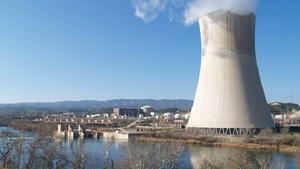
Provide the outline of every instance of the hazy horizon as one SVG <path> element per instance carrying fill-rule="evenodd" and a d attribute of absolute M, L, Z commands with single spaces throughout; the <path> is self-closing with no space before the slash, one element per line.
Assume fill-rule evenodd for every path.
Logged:
<path fill-rule="evenodd" d="M 75 100 L 65 100 L 49 101 L 34 101 L 30 102 L 26 101 L 16 102 L 4 103 L 0 102 L 0 105 L 13 104 L 24 104 L 29 103 L 27 104 L 36 103 L 50 103 L 67 102 L 73 102 L 90 101 L 104 102 L 106 101 L 123 100 L 153 100 L 157 101 L 166 100 L 179 100 L 194 101 L 193 99 L 179 99 L 173 98 L 175 99 L 169 98 L 171 99 L 166 99 L 160 98 L 162 99 L 143 98 L 139 99 L 133 98 L 129 99 L 123 98 L 118 99 L 118 98 L 116 99 L 99 100 L 91 99 Z M 268 102 L 268 104 L 275 102 L 285 103 L 289 103 L 300 104 L 300 103 L 294 102 L 284 102 L 279 100 L 277 101 Z"/>
<path fill-rule="evenodd" d="M 157 100 L 155 101 L 164 100 L 183 100 L 194 101 L 191 99 L 175 99 L 177 98 L 171 99 L 173 98 L 167 99 L 159 99 L 143 98 L 139 99 L 131 98 L 133 99 L 121 98 L 120 99 L 116 98 L 118 99 L 114 99 L 100 100 L 91 99 L 75 100 L 65 100 L 49 101 L 34 101 L 30 102 L 26 101 L 16 102 L 4 103 L 0 102 L 0 104 L 14 104 L 31 103 L 49 103 L 66 102 L 72 102 L 89 101 L 98 101 L 103 102 L 107 101 L 120 100 Z"/>

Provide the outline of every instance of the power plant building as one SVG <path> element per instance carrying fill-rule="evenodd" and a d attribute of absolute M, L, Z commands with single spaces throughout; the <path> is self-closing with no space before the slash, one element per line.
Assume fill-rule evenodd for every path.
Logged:
<path fill-rule="evenodd" d="M 113 114 L 119 117 L 121 116 L 132 117 L 138 117 L 140 113 L 143 114 L 143 111 L 141 109 L 131 108 L 114 108 L 113 110 Z"/>
<path fill-rule="evenodd" d="M 200 76 L 194 102 L 188 123 L 187 125 L 188 129 L 196 129 L 202 133 L 229 134 L 243 134 L 257 132 L 261 129 L 268 128 L 274 128 L 274 123 L 271 116 L 270 109 L 267 103 L 262 86 L 257 65 L 255 49 L 255 23 L 256 17 L 254 13 L 243 15 L 232 13 L 229 11 L 215 11 L 202 16 L 200 21 L 202 52 Z"/>

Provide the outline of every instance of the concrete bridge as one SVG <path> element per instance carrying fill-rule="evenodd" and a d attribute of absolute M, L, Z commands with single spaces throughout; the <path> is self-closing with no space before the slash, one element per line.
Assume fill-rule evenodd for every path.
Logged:
<path fill-rule="evenodd" d="M 138 123 L 142 121 L 143 120 L 138 119 L 123 127 L 115 128 L 113 124 L 114 123 L 105 123 L 87 122 L 87 123 L 80 121 L 74 121 L 68 122 L 70 121 L 65 121 L 62 123 L 60 123 L 56 121 L 48 121 L 48 123 L 53 123 L 57 124 L 57 130 L 54 134 L 54 137 L 65 138 L 69 139 L 78 138 L 95 138 L 97 139 L 103 136 L 103 137 L 112 138 L 128 139 L 129 138 L 129 134 L 134 133 L 136 133 L 136 130 L 132 130 L 132 128 L 136 126 Z"/>
<path fill-rule="evenodd" d="M 110 127 L 114 127 L 115 123 L 111 120 L 110 119 L 96 118 L 47 118 L 43 119 L 37 119 L 36 121 L 47 123 L 57 124 L 61 124 L 64 128 L 65 127 L 68 125 L 74 126 L 80 125 L 84 127 L 85 128 L 89 128 Z"/>
<path fill-rule="evenodd" d="M 97 130 L 98 129 L 88 128 L 81 128 L 83 127 L 79 124 L 67 124 L 67 128 L 65 124 L 63 128 L 62 129 L 62 124 L 57 124 L 57 131 L 54 132 L 54 137 L 59 138 L 73 139 L 76 138 L 84 139 L 85 138 L 99 138 L 102 133 Z"/>

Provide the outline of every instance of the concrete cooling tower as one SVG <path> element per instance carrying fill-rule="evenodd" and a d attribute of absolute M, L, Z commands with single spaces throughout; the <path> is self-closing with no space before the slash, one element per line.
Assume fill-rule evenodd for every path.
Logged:
<path fill-rule="evenodd" d="M 194 102 L 189 121 L 187 125 L 188 129 L 196 129 L 202 133 L 229 134 L 244 134 L 256 132 L 264 128 L 273 128 L 274 125 L 268 105 L 266 101 L 259 74 L 256 60 L 255 47 L 255 14 L 241 15 L 232 13 L 228 11 L 216 11 L 202 16 L 200 20 L 202 51 L 200 76 Z"/>

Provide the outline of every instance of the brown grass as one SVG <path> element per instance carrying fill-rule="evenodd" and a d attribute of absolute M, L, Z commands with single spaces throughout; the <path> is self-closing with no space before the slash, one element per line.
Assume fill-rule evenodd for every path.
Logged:
<path fill-rule="evenodd" d="M 138 136 L 134 138 L 135 141 L 144 142 L 161 142 L 174 143 L 197 144 L 205 146 L 219 146 L 226 147 L 243 148 L 252 149 L 271 150 L 283 152 L 300 152 L 300 134 L 273 134 L 263 135 L 241 136 L 235 136 L 213 135 L 194 135 L 186 133 L 182 131 L 155 132 L 142 135 Z"/>

